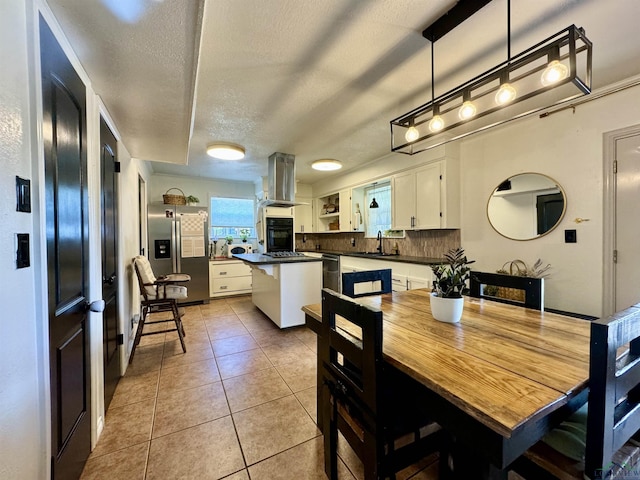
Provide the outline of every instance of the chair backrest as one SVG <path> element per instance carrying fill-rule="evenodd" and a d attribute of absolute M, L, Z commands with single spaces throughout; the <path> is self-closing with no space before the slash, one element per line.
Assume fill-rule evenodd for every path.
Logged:
<path fill-rule="evenodd" d="M 363 411 L 365 417 L 373 418 L 377 414 L 379 402 L 378 383 L 383 366 L 382 361 L 382 312 L 357 303 L 345 296 L 325 288 L 322 292 L 322 334 L 320 346 L 320 357 L 327 373 L 332 377 L 343 397 Z"/>
<path fill-rule="evenodd" d="M 544 278 L 523 277 L 505 274 L 472 271 L 470 278 L 470 295 L 477 298 L 485 298 L 504 303 L 522 306 L 542 311 L 544 310 Z M 500 287 L 505 287 L 524 291 L 524 300 L 522 301 L 506 298 L 498 297 L 487 292 L 485 286 Z"/>
<path fill-rule="evenodd" d="M 379 270 L 369 270 L 342 274 L 342 293 L 350 297 L 355 298 L 363 296 L 387 293 L 391 292 L 392 288 L 392 269 L 381 269 Z"/>
<path fill-rule="evenodd" d="M 640 429 L 640 303 L 625 310 L 618 312 L 607 318 L 595 321 L 591 323 L 589 398 L 585 460 L 585 474 L 590 478 L 606 478 L 606 471 L 611 468 L 613 455 Z M 628 344 L 628 352 L 618 356 L 618 349 Z"/>
<path fill-rule="evenodd" d="M 140 255 L 133 258 L 134 267 L 138 280 L 140 291 L 145 301 L 156 298 L 157 294 L 156 287 L 152 286 L 156 280 L 156 278 L 151 267 L 150 263 L 146 257 Z"/>

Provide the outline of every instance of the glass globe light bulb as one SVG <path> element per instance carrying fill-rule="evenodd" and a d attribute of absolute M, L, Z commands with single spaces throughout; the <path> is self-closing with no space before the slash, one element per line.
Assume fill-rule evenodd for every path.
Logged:
<path fill-rule="evenodd" d="M 470 101 L 468 100 L 464 102 L 463 103 L 458 114 L 460 119 L 462 120 L 466 120 L 471 118 L 472 117 L 476 114 L 476 108 L 474 104 Z"/>
<path fill-rule="evenodd" d="M 508 83 L 503 83 L 500 87 L 495 96 L 495 100 L 498 105 L 503 105 L 512 101 L 516 98 L 516 92 L 515 88 Z"/>
<path fill-rule="evenodd" d="M 554 84 L 558 82 L 567 77 L 568 73 L 568 68 L 563 64 L 557 60 L 552 60 L 548 65 L 543 72 L 541 77 L 541 81 L 542 85 L 547 86 Z"/>
<path fill-rule="evenodd" d="M 433 132 L 437 132 L 443 129 L 444 127 L 444 121 L 440 115 L 434 115 L 430 121 L 428 125 L 430 131 Z"/>
<path fill-rule="evenodd" d="M 406 131 L 405 136 L 405 138 L 407 142 L 412 142 L 416 141 L 419 137 L 419 133 L 418 129 L 414 126 L 413 125 Z"/>

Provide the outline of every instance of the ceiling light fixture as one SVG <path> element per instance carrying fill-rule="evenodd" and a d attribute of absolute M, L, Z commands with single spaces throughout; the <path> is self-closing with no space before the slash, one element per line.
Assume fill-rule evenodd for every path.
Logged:
<path fill-rule="evenodd" d="M 322 160 L 317 160 L 312 163 L 312 168 L 316 170 L 323 171 L 331 171 L 338 170 L 342 168 L 342 164 L 340 161 L 333 159 L 320 159 Z"/>
<path fill-rule="evenodd" d="M 412 155 L 443 144 L 571 100 L 591 92 L 592 54 L 592 44 L 587 38 L 583 29 L 572 25 L 553 35 L 515 56 L 511 56 L 510 0 L 507 0 L 507 60 L 461 85 L 437 97 L 434 94 L 434 43 L 492 0 L 459 0 L 451 10 L 423 31 L 423 36 L 431 42 L 431 101 L 416 108 L 401 116 L 391 120 L 391 151 Z"/>
<path fill-rule="evenodd" d="M 223 160 L 239 160 L 245 157 L 245 149 L 241 145 L 225 142 L 215 142 L 208 145 L 206 151 L 209 156 Z"/>

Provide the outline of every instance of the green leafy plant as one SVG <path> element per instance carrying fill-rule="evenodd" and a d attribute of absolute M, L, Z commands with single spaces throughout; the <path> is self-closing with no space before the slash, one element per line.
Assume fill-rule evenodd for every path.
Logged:
<path fill-rule="evenodd" d="M 231 235 L 229 235 L 225 237 L 225 239 L 228 244 L 232 244 L 233 240 L 233 236 Z"/>
<path fill-rule="evenodd" d="M 192 195 L 190 195 L 186 197 L 187 204 L 188 203 L 197 203 L 199 202 L 199 198 Z"/>
<path fill-rule="evenodd" d="M 448 263 L 439 265 L 431 266 L 435 276 L 433 283 L 433 290 L 438 297 L 449 298 L 461 298 L 463 292 L 466 287 L 466 282 L 470 277 L 470 269 L 469 265 L 475 262 L 474 260 L 468 260 L 462 248 L 459 247 L 450 251 L 444 255 Z"/>

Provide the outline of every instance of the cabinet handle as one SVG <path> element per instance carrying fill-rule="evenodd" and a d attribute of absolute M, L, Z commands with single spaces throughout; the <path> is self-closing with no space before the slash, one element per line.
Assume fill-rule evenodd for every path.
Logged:
<path fill-rule="evenodd" d="M 220 276 L 228 274 L 227 273 L 225 270 L 224 272 L 220 272 L 219 274 Z"/>
<path fill-rule="evenodd" d="M 301 225 L 300 228 L 301 233 L 304 233 L 304 225 Z"/>
<path fill-rule="evenodd" d="M 221 286 L 220 285 L 220 290 L 226 290 L 228 287 L 225 285 Z"/>

